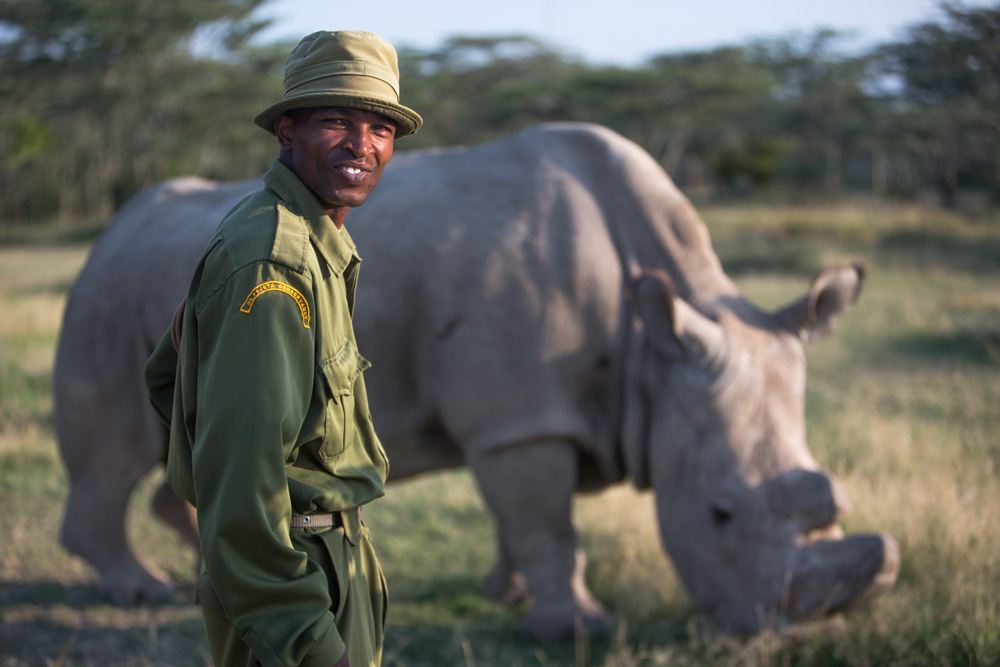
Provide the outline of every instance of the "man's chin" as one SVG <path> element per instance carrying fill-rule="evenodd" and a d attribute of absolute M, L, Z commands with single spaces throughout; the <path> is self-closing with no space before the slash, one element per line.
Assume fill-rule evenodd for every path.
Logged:
<path fill-rule="evenodd" d="M 327 208 L 355 208 L 361 206 L 368 200 L 369 193 L 338 193 L 331 199 L 325 200 Z"/>

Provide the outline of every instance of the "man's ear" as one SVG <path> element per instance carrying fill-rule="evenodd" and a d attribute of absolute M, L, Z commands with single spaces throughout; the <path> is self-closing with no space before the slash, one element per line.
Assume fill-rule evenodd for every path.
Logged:
<path fill-rule="evenodd" d="M 291 132 L 295 123 L 294 119 L 289 114 L 281 114 L 274 120 L 274 130 L 280 146 L 281 150 L 289 150 L 291 147 Z"/>

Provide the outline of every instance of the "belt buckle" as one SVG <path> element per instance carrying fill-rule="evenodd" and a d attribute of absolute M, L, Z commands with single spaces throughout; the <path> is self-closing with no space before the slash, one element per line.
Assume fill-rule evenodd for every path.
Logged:
<path fill-rule="evenodd" d="M 315 528 L 334 527 L 340 524 L 337 517 L 332 513 L 323 513 L 319 514 L 292 516 L 290 524 L 290 528 Z"/>

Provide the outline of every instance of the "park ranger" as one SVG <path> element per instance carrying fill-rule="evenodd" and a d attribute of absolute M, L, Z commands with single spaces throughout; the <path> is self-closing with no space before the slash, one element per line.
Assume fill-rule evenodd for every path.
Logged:
<path fill-rule="evenodd" d="M 392 155 L 395 138 L 414 133 L 423 122 L 418 114 L 399 103 L 397 54 L 392 46 L 375 34 L 344 31 L 309 34 L 290 54 L 285 70 L 283 98 L 254 117 L 255 123 L 276 136 L 280 154 L 264 177 L 264 188 L 241 202 L 222 221 L 197 266 L 184 303 L 145 367 L 153 407 L 171 428 L 167 475 L 170 486 L 196 508 L 204 561 L 197 591 L 214 663 L 218 665 L 311 665 L 363 667 L 380 664 L 387 597 L 383 577 L 359 508 L 382 495 L 389 465 L 370 418 L 363 373 L 369 366 L 353 333 L 352 318 L 360 257 L 343 224 L 349 208 L 364 204 Z"/>

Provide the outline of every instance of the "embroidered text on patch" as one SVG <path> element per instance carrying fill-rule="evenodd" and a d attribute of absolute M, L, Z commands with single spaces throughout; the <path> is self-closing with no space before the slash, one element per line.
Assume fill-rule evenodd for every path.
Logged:
<path fill-rule="evenodd" d="M 308 329 L 309 327 L 310 312 L 308 303 L 301 293 L 292 287 L 284 283 L 276 281 L 270 281 L 259 285 L 254 288 L 248 296 L 240 308 L 241 312 L 249 313 L 255 299 L 262 294 L 269 291 L 278 291 L 286 294 L 292 297 L 296 302 L 299 307 L 304 327 Z"/>

